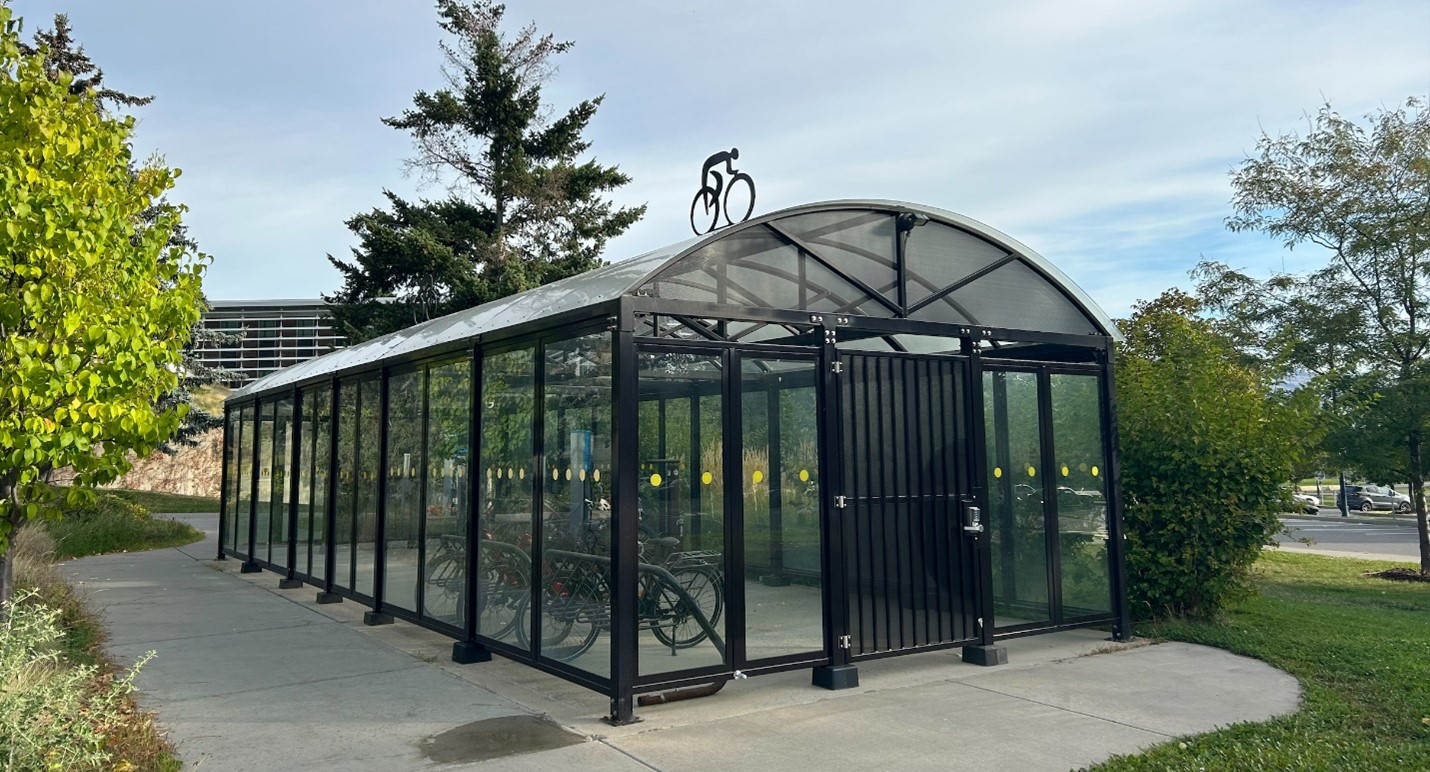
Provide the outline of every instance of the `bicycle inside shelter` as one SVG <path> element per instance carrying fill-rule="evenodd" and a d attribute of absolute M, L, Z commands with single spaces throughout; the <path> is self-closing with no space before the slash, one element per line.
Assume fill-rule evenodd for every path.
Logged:
<path fill-rule="evenodd" d="M 454 637 L 453 659 L 478 663 L 497 653 L 610 695 L 612 722 L 633 721 L 636 695 L 724 682 L 761 673 L 807 667 L 823 688 L 854 687 L 860 660 L 951 647 L 977 665 L 1003 662 L 1002 638 L 1090 624 L 1127 634 L 1112 406 L 1112 322 L 1061 271 L 1015 240 L 960 215 L 902 203 L 859 200 L 799 206 L 354 346 L 267 376 L 234 393 L 227 403 L 221 554 L 318 589 L 318 601 L 363 603 L 370 625 L 401 619 Z"/>

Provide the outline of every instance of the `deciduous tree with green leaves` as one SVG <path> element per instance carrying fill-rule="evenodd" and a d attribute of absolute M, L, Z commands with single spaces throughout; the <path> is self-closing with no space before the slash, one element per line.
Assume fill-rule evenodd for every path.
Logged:
<path fill-rule="evenodd" d="M 144 226 L 143 219 L 179 174 L 157 162 L 131 165 L 133 119 L 112 117 L 96 107 L 93 92 L 71 93 L 69 77 L 48 78 L 42 54 L 22 55 L 18 22 L 9 6 L 0 5 L 0 534 L 0 604 L 14 592 L 9 537 L 27 519 L 52 515 L 39 478 L 46 468 L 68 466 L 76 471 L 71 497 L 115 478 L 128 468 L 128 452 L 147 453 L 177 430 L 184 409 L 157 410 L 155 400 L 175 387 L 184 344 L 199 314 L 201 257 L 169 245 L 183 208 L 164 204 Z"/>
<path fill-rule="evenodd" d="M 451 37 L 443 45 L 447 88 L 415 94 L 412 108 L 383 122 L 412 134 L 417 152 L 407 165 L 429 181 L 448 186 L 447 199 L 411 202 L 386 191 L 392 211 L 377 209 L 353 217 L 346 225 L 361 239 L 350 263 L 328 256 L 345 280 L 342 289 L 326 297 L 343 332 L 356 342 L 598 267 L 604 244 L 640 219 L 646 207 L 617 208 L 606 196 L 631 181 L 619 168 L 581 159 L 591 147 L 582 135 L 605 97 L 584 100 L 552 121 L 541 90 L 555 74 L 555 58 L 573 45 L 536 32 L 531 24 L 509 37 L 500 29 L 506 7 L 488 0 L 437 0 L 440 27 Z"/>
<path fill-rule="evenodd" d="M 1424 448 L 1430 437 L 1430 109 L 1414 97 L 1397 109 L 1382 109 L 1360 122 L 1343 117 L 1328 105 L 1309 119 L 1306 134 L 1261 135 L 1255 154 L 1232 173 L 1234 215 L 1226 223 L 1233 231 L 1262 231 L 1290 248 L 1309 243 L 1326 251 L 1329 264 L 1307 274 L 1279 274 L 1262 281 L 1221 263 L 1203 263 L 1196 271 L 1201 293 L 1223 317 L 1221 325 L 1238 339 L 1241 348 L 1277 372 L 1311 374 L 1310 387 L 1318 391 L 1336 423 L 1328 449 L 1375 480 L 1395 473 L 1409 482 L 1417 522 L 1421 572 L 1430 576 L 1430 540 L 1423 487 L 1430 462 Z M 1378 465 L 1362 445 L 1390 445 L 1400 451 L 1400 463 Z"/>
<path fill-rule="evenodd" d="M 1201 313 L 1201 303 L 1173 289 L 1153 301 L 1137 304 L 1131 318 L 1118 323 L 1127 340 L 1120 347 L 1116 378 L 1130 598 L 1134 613 L 1143 616 L 1182 615 L 1209 617 L 1249 589 L 1249 571 L 1262 547 L 1278 529 L 1284 486 L 1304 452 L 1304 443 L 1315 435 L 1314 411 L 1303 395 L 1275 390 L 1257 367 L 1247 365 L 1231 343 Z"/>

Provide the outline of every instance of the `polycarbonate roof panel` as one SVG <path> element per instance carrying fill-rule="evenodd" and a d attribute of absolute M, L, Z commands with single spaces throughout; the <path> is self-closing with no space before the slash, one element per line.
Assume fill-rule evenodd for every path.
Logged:
<path fill-rule="evenodd" d="M 786 209 L 583 274 L 433 320 L 272 373 L 232 393 L 231 400 L 459 341 L 469 340 L 528 322 L 635 294 L 675 300 L 951 322 L 1021 330 L 1121 337 L 1110 319 L 1075 283 L 1040 255 L 1010 237 L 975 220 L 944 210 L 894 201 L 831 201 Z M 899 306 L 897 218 L 902 215 L 916 222 L 904 241 L 905 307 Z M 916 304 L 942 291 L 945 295 L 921 308 Z"/>

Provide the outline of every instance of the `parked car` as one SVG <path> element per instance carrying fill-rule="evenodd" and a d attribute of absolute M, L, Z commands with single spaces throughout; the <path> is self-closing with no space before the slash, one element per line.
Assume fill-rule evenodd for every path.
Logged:
<path fill-rule="evenodd" d="M 1345 490 L 1349 508 L 1367 512 L 1375 510 L 1388 510 L 1403 514 L 1411 512 L 1411 504 L 1409 496 L 1397 492 L 1392 489 L 1376 485 L 1346 485 Z M 1342 500 L 1338 493 L 1337 506 L 1339 507 Z"/>
<path fill-rule="evenodd" d="M 1318 514 L 1320 507 L 1320 501 L 1318 497 L 1308 494 L 1294 494 L 1293 499 L 1301 508 L 1305 514 Z"/>

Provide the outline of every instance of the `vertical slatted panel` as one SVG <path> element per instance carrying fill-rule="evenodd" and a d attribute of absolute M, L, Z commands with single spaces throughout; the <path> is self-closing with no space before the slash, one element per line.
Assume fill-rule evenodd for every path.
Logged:
<path fill-rule="evenodd" d="M 969 483 L 964 469 L 966 428 L 962 423 L 961 363 L 946 358 L 850 354 L 842 356 L 845 375 L 841 380 L 845 494 L 848 498 L 845 539 L 849 612 L 855 657 L 967 641 L 975 638 L 972 555 L 960 529 L 958 498 Z"/>

